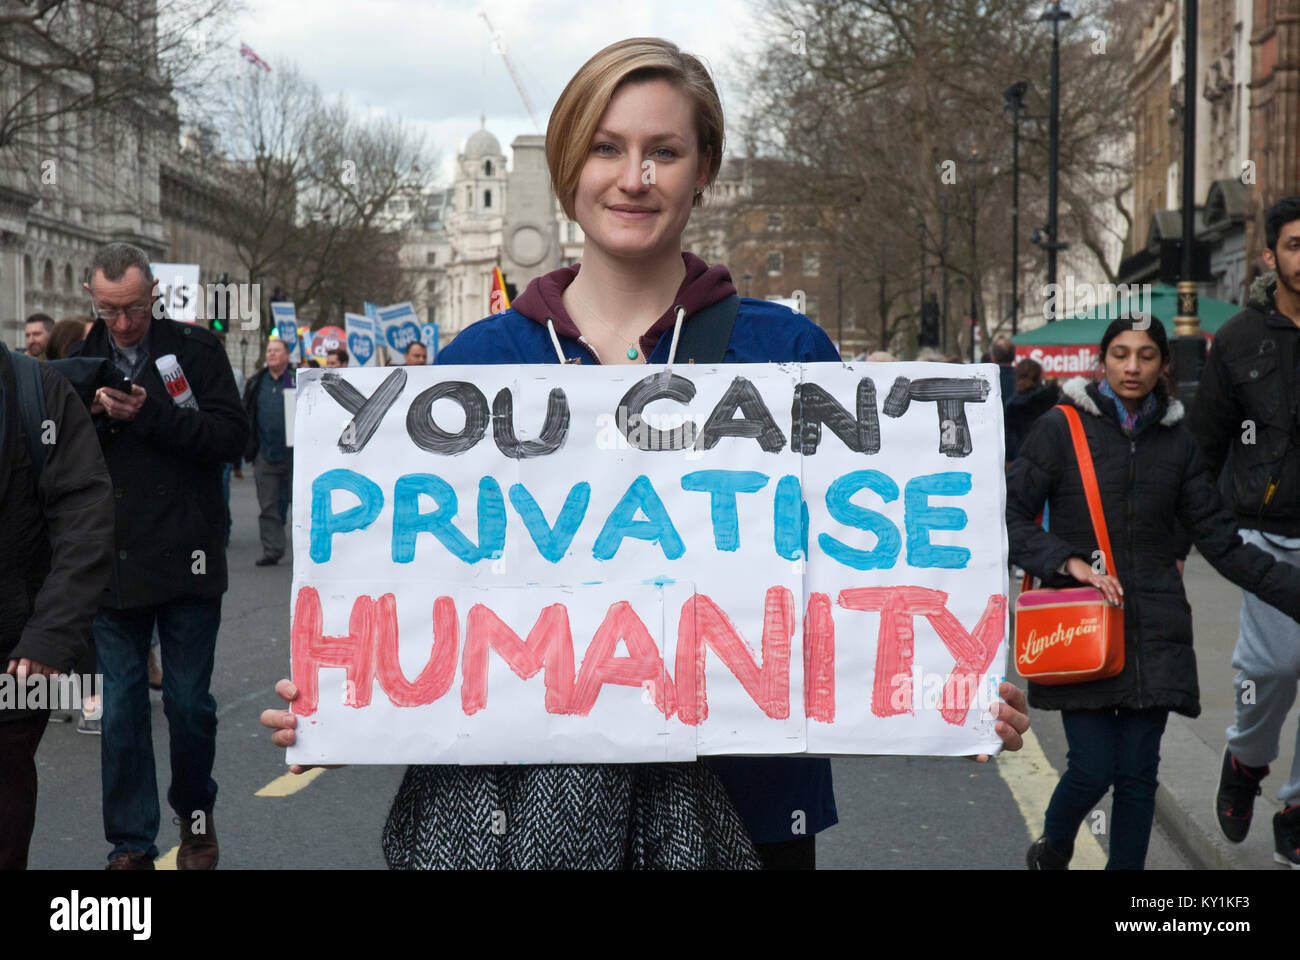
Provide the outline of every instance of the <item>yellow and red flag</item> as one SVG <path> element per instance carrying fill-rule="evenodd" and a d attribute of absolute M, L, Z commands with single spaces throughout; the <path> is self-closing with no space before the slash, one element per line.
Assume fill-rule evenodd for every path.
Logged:
<path fill-rule="evenodd" d="M 490 315 L 510 309 L 510 302 L 502 272 L 499 266 L 494 268 L 492 286 L 490 296 Z"/>

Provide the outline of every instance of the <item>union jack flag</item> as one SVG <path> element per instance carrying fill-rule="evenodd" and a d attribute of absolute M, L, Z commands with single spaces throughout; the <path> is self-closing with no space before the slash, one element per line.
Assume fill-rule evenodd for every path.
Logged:
<path fill-rule="evenodd" d="M 271 72 L 271 67 L 250 48 L 247 44 L 241 43 L 240 52 L 241 57 L 247 62 L 261 68 L 267 72 Z"/>

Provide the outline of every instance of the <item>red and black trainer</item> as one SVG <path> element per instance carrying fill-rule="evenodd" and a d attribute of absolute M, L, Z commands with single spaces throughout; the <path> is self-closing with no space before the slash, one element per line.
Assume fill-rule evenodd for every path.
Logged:
<path fill-rule="evenodd" d="M 1261 792 L 1261 780 L 1269 773 L 1267 765 L 1261 771 L 1243 767 L 1225 746 L 1219 784 L 1215 802 L 1215 812 L 1221 831 L 1228 840 L 1234 843 L 1241 843 L 1248 834 L 1251 824 L 1254 800 Z"/>
<path fill-rule="evenodd" d="M 1293 805 L 1274 815 L 1273 824 L 1275 843 L 1274 861 L 1285 864 L 1294 869 L 1300 869 L 1300 805 Z"/>

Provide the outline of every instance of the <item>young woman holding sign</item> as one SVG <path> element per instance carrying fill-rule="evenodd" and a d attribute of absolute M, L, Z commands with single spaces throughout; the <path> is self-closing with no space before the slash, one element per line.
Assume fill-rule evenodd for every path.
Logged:
<path fill-rule="evenodd" d="M 1011 560 L 1042 579 L 1047 588 L 1088 584 L 1124 610 L 1125 657 L 1122 671 L 1108 678 L 1061 685 L 1028 684 L 1031 706 L 1061 711 L 1068 745 L 1067 767 L 1047 807 L 1044 835 L 1028 850 L 1029 869 L 1066 869 L 1080 825 L 1114 784 L 1108 869 L 1143 868 L 1154 814 L 1160 742 L 1170 710 L 1193 717 L 1200 712 L 1190 610 L 1177 564 L 1185 541 L 1173 535 L 1178 523 L 1186 529 L 1203 556 L 1226 578 L 1300 619 L 1300 569 L 1243 542 L 1199 456 L 1195 439 L 1182 423 L 1184 408 L 1163 386 L 1171 355 L 1163 324 L 1148 318 L 1144 321 L 1115 320 L 1099 343 L 1104 377 L 1094 386 L 1080 376 L 1064 384 L 1065 401 L 1078 410 L 1094 467 L 1115 570 L 1107 571 L 1094 559 L 1101 556 L 1066 418 L 1056 409 L 1038 418 L 1007 475 L 1007 518 Z M 1049 503 L 1050 532 L 1035 522 L 1045 503 Z"/>
<path fill-rule="evenodd" d="M 661 39 L 630 39 L 606 47 L 585 64 L 562 92 L 549 121 L 546 150 L 554 189 L 565 212 L 579 223 L 585 235 L 583 263 L 535 278 L 509 309 L 464 329 L 437 357 L 436 364 L 644 363 L 837 361 L 839 355 L 825 333 L 806 318 L 770 301 L 739 299 L 728 271 L 681 250 L 682 231 L 721 167 L 724 117 L 714 84 L 700 61 Z M 813 866 L 813 834 L 837 822 L 828 760 L 811 758 L 718 758 L 692 763 L 409 768 L 384 828 L 384 851 L 392 867 L 724 868 Z M 996 729 L 1009 749 L 1018 749 L 1028 724 L 1022 693 L 1004 684 Z M 261 717 L 278 747 L 293 744 L 296 719 L 289 711 L 267 711 Z M 496 834 L 490 829 L 494 812 L 505 817 L 509 830 Z M 287 701 L 298 693 L 285 679 L 275 689 Z"/>

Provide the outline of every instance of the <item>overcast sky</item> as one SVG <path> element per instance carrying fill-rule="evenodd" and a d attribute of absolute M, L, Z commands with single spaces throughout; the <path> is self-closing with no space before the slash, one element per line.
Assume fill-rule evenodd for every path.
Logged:
<path fill-rule="evenodd" d="M 427 133 L 427 145 L 439 155 L 441 176 L 449 182 L 454 155 L 486 113 L 487 127 L 507 150 L 516 135 L 544 131 L 550 110 L 568 80 L 589 57 L 609 43 L 635 36 L 659 36 L 704 59 L 719 85 L 729 123 L 740 114 L 739 98 L 728 86 L 721 67 L 751 46 L 753 8 L 751 0 L 440 0 L 261 0 L 237 25 L 236 47 L 241 40 L 272 66 L 292 60 L 330 96 L 344 92 L 356 106 L 396 115 Z M 534 106 L 540 131 L 535 131 L 501 56 L 491 48 L 491 35 L 479 12 L 485 11 L 501 37 Z M 732 127 L 727 150 L 741 141 Z"/>

